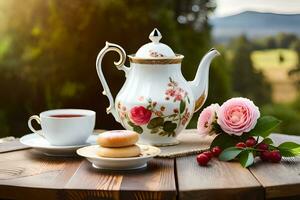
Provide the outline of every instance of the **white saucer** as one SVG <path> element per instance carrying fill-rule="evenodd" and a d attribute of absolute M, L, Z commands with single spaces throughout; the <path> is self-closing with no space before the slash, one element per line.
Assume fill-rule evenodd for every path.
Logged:
<path fill-rule="evenodd" d="M 85 144 L 80 145 L 68 146 L 54 146 L 50 144 L 47 140 L 37 134 L 33 133 L 31 133 L 20 138 L 20 142 L 23 144 L 33 148 L 37 151 L 46 155 L 51 156 L 72 156 L 76 155 L 76 150 L 82 147 L 87 146 L 92 144 L 96 144 L 96 139 L 99 135 L 94 134 L 90 136 L 87 140 Z"/>
<path fill-rule="evenodd" d="M 94 145 L 81 148 L 76 151 L 78 155 L 79 155 L 86 158 L 91 162 L 93 167 L 98 169 L 113 170 L 130 170 L 143 168 L 147 166 L 147 162 L 152 159 L 160 153 L 162 151 L 158 148 L 150 145 L 142 145 L 138 144 L 141 150 L 141 154 L 139 157 L 119 158 L 113 158 L 101 157 L 97 155 L 97 151 L 101 148 L 99 145 Z"/>

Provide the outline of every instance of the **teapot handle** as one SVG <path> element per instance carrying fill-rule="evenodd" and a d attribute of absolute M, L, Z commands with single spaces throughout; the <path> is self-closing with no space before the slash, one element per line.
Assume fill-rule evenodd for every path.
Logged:
<path fill-rule="evenodd" d="M 102 60 L 105 54 L 110 51 L 115 51 L 119 54 L 120 58 L 119 61 L 115 62 L 114 63 L 118 70 L 122 70 L 124 71 L 126 76 L 129 71 L 130 68 L 129 68 L 124 65 L 126 58 L 126 54 L 123 48 L 116 44 L 106 42 L 105 46 L 100 52 L 97 57 L 96 62 L 96 67 L 97 73 L 104 90 L 102 94 L 107 96 L 109 100 L 109 106 L 106 110 L 107 114 L 111 113 L 114 117 L 117 122 L 120 122 L 120 120 L 117 112 L 115 108 L 115 105 L 114 100 L 107 83 L 102 71 L 102 65 L 101 67 Z"/>

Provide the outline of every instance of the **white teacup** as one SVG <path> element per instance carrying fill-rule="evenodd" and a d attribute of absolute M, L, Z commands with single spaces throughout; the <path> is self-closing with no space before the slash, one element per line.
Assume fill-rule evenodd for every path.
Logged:
<path fill-rule="evenodd" d="M 34 115 L 30 117 L 28 121 L 28 125 L 31 131 L 38 134 L 46 139 L 51 145 L 62 146 L 80 145 L 85 144 L 88 138 L 93 132 L 95 124 L 95 112 L 90 110 L 76 109 L 58 109 L 56 110 L 51 110 L 40 113 L 40 115 Z M 41 131 L 35 130 L 32 126 L 32 120 L 36 120 L 40 124 L 42 129 Z"/>

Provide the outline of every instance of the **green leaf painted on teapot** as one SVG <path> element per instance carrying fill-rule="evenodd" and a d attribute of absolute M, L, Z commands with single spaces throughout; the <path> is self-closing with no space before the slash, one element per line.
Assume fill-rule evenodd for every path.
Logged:
<path fill-rule="evenodd" d="M 134 131 L 140 134 L 144 132 L 143 131 L 142 127 L 138 126 L 134 126 L 133 129 Z"/>
<path fill-rule="evenodd" d="M 180 102 L 180 113 L 183 113 L 186 107 L 186 102 L 182 100 Z"/>
<path fill-rule="evenodd" d="M 159 134 L 159 135 L 164 136 L 165 136 L 169 135 L 169 133 L 165 131 L 161 131 Z M 168 137 L 169 137 L 170 136 L 168 136 Z"/>
<path fill-rule="evenodd" d="M 169 132 L 168 135 L 168 137 L 172 136 L 173 137 L 177 136 L 175 135 L 177 134 L 173 131 L 174 132 Z"/>
<path fill-rule="evenodd" d="M 128 125 L 132 126 L 130 127 L 135 127 L 136 126 L 133 122 L 129 121 L 128 120 Z"/>
<path fill-rule="evenodd" d="M 134 131 L 140 134 L 144 132 L 143 131 L 142 127 L 135 125 L 133 122 L 129 121 L 128 120 L 128 125 L 130 125 L 133 129 Z"/>
<path fill-rule="evenodd" d="M 148 129 L 153 129 L 163 125 L 164 121 L 165 120 L 161 117 L 156 117 L 152 119 L 151 119 L 147 126 Z"/>
<path fill-rule="evenodd" d="M 163 130 L 167 132 L 172 132 L 177 128 L 177 124 L 170 121 L 166 121 L 163 126 Z"/>

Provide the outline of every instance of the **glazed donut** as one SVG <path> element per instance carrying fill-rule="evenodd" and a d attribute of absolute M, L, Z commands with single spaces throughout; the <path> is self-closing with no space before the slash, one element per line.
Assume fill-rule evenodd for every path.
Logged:
<path fill-rule="evenodd" d="M 113 148 L 99 147 L 99 149 L 97 153 L 98 156 L 103 157 L 116 158 L 120 158 L 135 157 L 140 155 L 141 151 L 139 147 L 140 146 L 134 145 L 130 146 L 124 147 Z"/>
<path fill-rule="evenodd" d="M 134 132 L 135 131 L 123 130 L 115 130 L 111 131 L 107 131 L 99 135 L 98 139 L 97 137 L 97 142 L 100 146 L 105 147 L 122 147 L 134 145 L 138 140 L 139 138 L 138 133 Z"/>

